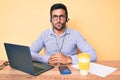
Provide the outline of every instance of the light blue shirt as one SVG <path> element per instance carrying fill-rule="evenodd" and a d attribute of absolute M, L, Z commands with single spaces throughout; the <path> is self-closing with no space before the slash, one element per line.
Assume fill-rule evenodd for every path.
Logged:
<path fill-rule="evenodd" d="M 66 28 L 65 32 L 60 36 L 59 37 L 54 33 L 53 29 L 49 29 L 41 33 L 41 34 L 36 41 L 35 40 L 31 46 L 30 45 L 30 49 L 32 56 L 33 60 L 42 62 L 47 63 L 48 63 L 48 58 L 49 60 L 50 56 L 59 52 L 63 53 L 64 55 L 69 56 L 72 58 L 72 64 L 77 64 L 78 62 L 77 53 L 76 49 L 78 48 L 81 52 L 89 53 L 91 57 L 91 61 L 95 61 L 96 59 L 96 54 L 94 50 L 90 45 L 82 36 L 78 31 L 73 30 L 69 28 Z M 40 52 L 43 47 L 45 50 L 45 55 L 42 55 L 38 53 Z"/>

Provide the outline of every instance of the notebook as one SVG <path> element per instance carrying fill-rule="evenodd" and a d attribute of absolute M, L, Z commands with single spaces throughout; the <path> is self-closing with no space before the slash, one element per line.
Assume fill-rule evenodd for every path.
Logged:
<path fill-rule="evenodd" d="M 8 43 L 4 43 L 5 48 L 9 63 L 11 67 L 24 72 L 28 73 L 32 75 L 37 75 L 49 70 L 53 68 L 55 67 L 48 64 L 40 62 L 36 62 L 32 60 L 32 58 L 29 47 L 27 46 L 20 45 Z"/>

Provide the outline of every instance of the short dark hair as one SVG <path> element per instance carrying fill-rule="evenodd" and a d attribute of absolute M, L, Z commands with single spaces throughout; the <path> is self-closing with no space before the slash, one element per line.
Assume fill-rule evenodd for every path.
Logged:
<path fill-rule="evenodd" d="M 52 11 L 57 9 L 61 9 L 65 10 L 66 16 L 66 21 L 68 17 L 68 13 L 67 8 L 64 4 L 60 3 L 56 3 L 55 5 L 54 3 L 50 9 L 50 18 L 52 15 Z"/>

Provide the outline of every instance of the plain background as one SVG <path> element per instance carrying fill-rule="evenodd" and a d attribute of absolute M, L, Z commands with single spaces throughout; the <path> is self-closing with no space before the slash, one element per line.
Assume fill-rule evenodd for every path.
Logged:
<path fill-rule="evenodd" d="M 66 5 L 67 6 L 70 20 L 67 24 L 69 28 L 71 28 L 77 30 L 82 34 L 95 50 L 97 54 L 98 59 L 96 60 L 120 60 L 120 0 L 0 0 L 0 60 L 7 60 L 7 58 L 3 43 L 6 42 L 24 45 L 30 46 L 35 39 L 39 36 L 41 32 L 47 29 L 51 28 L 50 17 L 49 13 L 51 5 L 55 3 L 59 3 L 60 2 Z M 44 54 L 44 50 L 40 53 Z"/>

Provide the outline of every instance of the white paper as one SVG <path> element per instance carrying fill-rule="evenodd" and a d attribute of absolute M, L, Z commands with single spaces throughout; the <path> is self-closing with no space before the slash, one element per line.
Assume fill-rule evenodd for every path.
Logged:
<path fill-rule="evenodd" d="M 105 77 L 114 71 L 118 69 L 116 68 L 115 68 L 103 65 L 91 62 L 90 64 L 90 68 L 89 73 L 90 73 L 103 77 Z M 78 69 L 79 69 L 79 66 L 77 65 L 72 65 L 73 68 Z"/>

